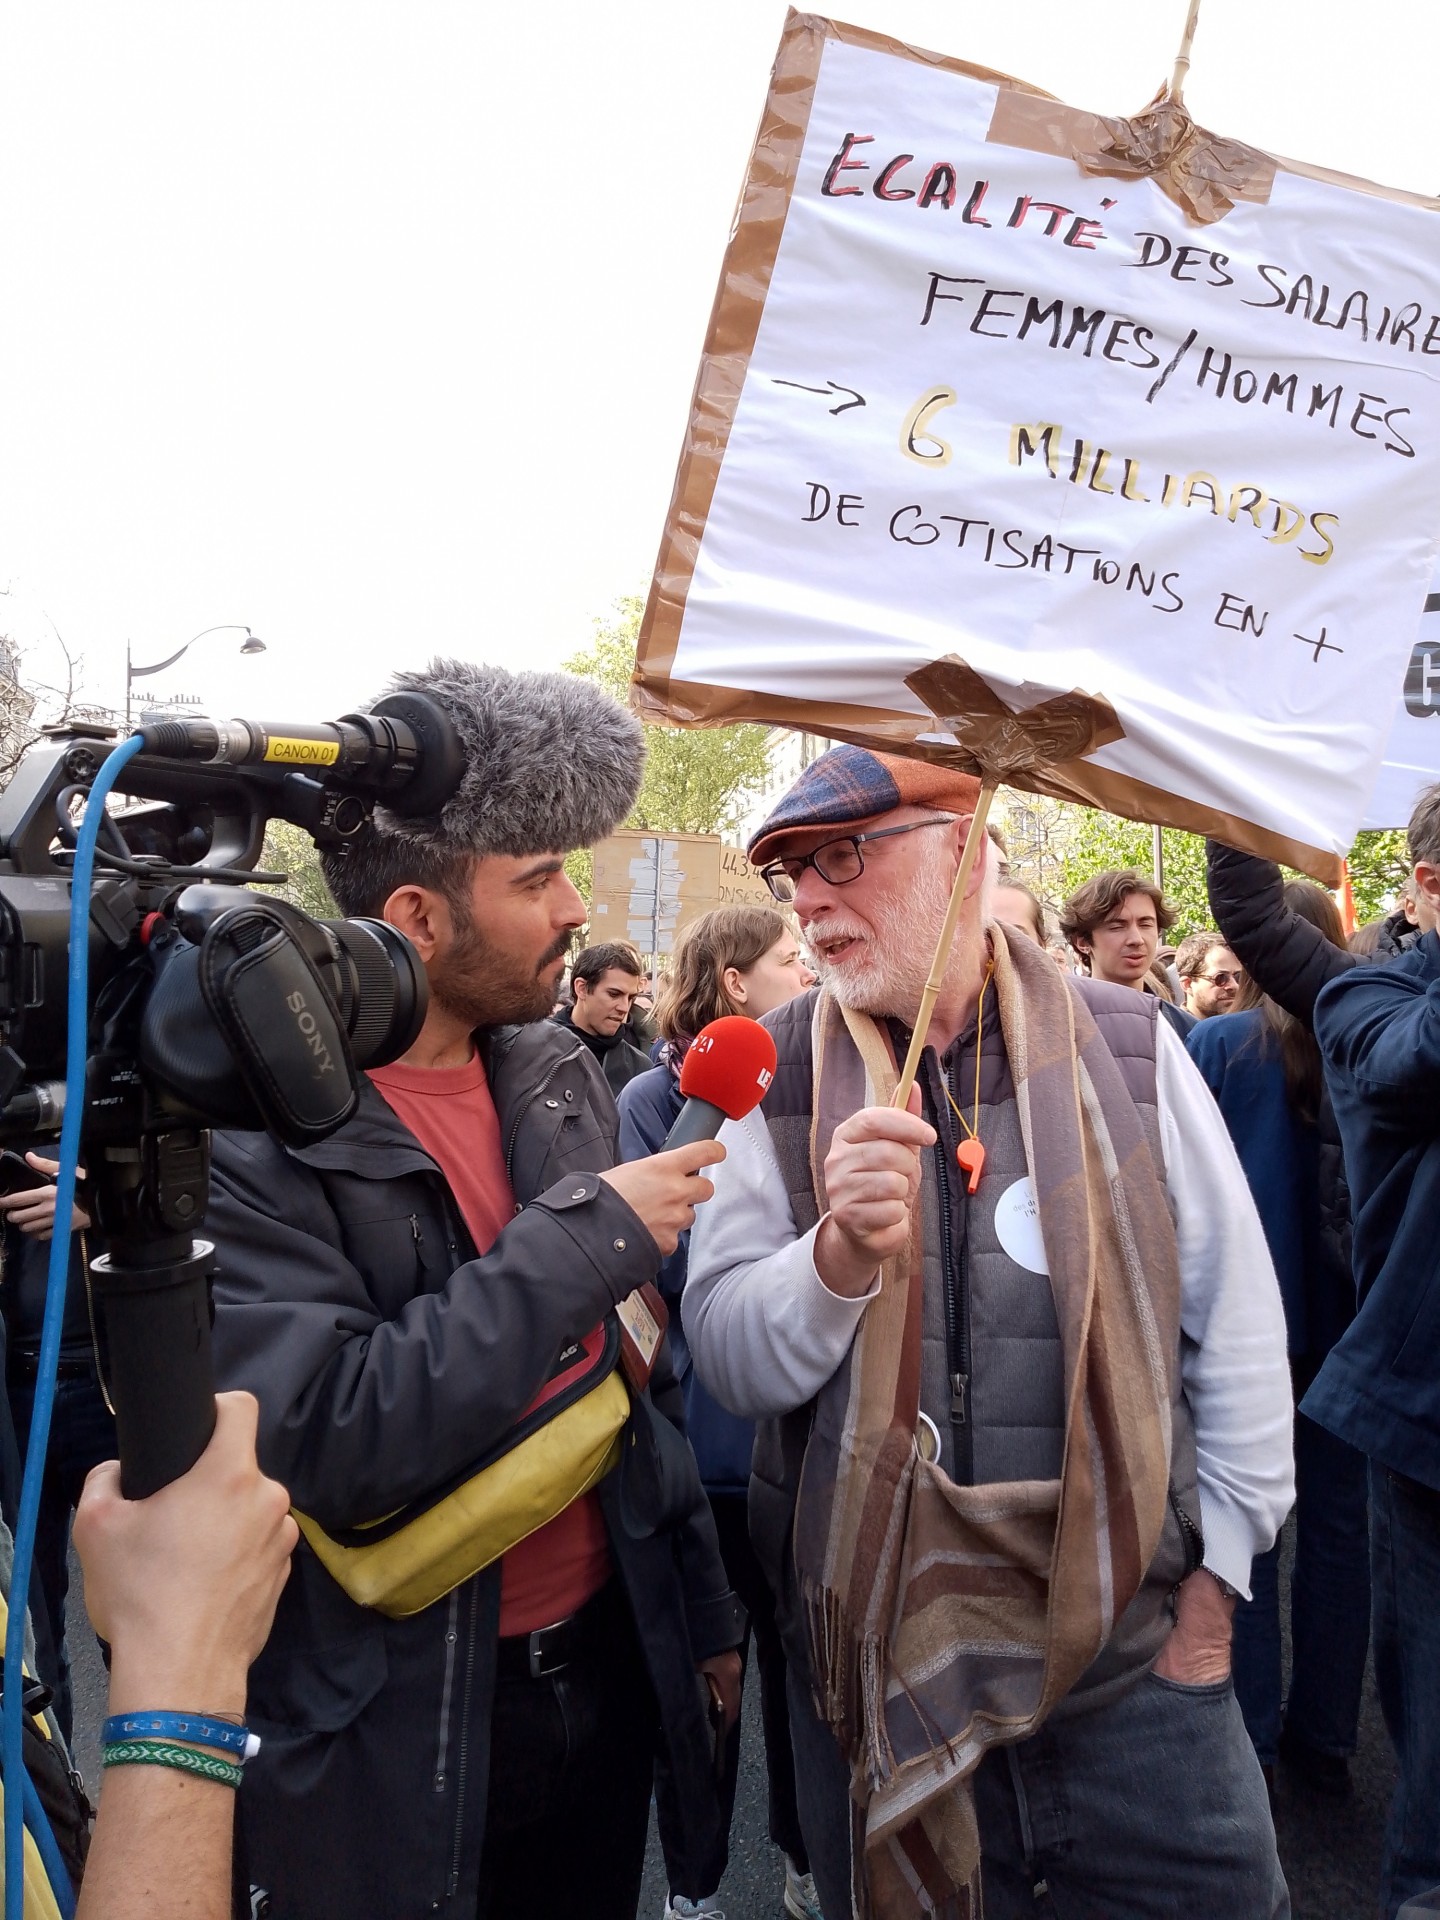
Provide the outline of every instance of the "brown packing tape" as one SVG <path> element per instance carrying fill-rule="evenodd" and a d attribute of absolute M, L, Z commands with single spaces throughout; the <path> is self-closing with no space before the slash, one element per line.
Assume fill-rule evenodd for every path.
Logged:
<path fill-rule="evenodd" d="M 1214 134 L 1196 124 L 1182 103 L 1163 92 L 1134 118 L 1107 117 L 1033 100 L 1008 88 L 1000 90 L 987 138 L 992 142 L 1073 159 L 1086 174 L 1125 178 L 1150 177 L 1196 224 L 1210 224 L 1223 217 L 1240 200 L 1262 204 L 1269 200 L 1277 169 L 1276 159 L 1260 150 Z"/>
<path fill-rule="evenodd" d="M 964 661 L 953 654 L 907 676 L 904 684 L 923 701 L 943 729 L 956 735 L 960 749 L 971 757 L 973 771 L 986 783 L 1015 782 L 1019 776 L 1085 756 L 1126 736 L 1110 702 L 1077 690 L 1024 703 L 1015 711 Z M 1039 690 L 1027 686 L 1019 690 L 1023 696 Z"/>

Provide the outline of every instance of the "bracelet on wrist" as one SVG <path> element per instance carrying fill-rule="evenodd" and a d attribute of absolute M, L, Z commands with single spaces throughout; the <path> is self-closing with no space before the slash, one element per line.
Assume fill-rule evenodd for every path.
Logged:
<path fill-rule="evenodd" d="M 234 1724 L 211 1715 L 164 1710 L 112 1715 L 103 1722 L 101 1737 L 104 1743 L 157 1739 L 217 1749 L 238 1765 L 253 1757 L 260 1749 L 260 1739 L 242 1724 Z"/>
<path fill-rule="evenodd" d="M 188 1773 L 237 1790 L 243 1781 L 243 1767 L 214 1753 L 196 1748 L 158 1740 L 108 1742 L 102 1746 L 101 1761 L 104 1768 L 134 1765 L 153 1765 Z"/>

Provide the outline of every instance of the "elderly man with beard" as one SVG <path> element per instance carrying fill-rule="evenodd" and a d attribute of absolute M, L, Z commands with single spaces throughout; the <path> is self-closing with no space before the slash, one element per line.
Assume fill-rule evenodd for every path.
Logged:
<path fill-rule="evenodd" d="M 721 1130 L 728 1155 L 693 1234 L 683 1314 L 699 1374 L 725 1405 L 761 1421 L 750 1492 L 751 1534 L 775 1591 L 791 1669 L 802 1826 L 828 1920 L 973 1914 L 982 1889 L 986 1920 L 1031 1914 L 1042 1882 L 1056 1915 L 1149 1920 L 1180 1913 L 1264 1920 L 1289 1912 L 1264 1785 L 1230 1685 L 1230 1617 L 1254 1553 L 1274 1541 L 1293 1492 L 1284 1320 L 1263 1234 L 1218 1111 L 1150 995 L 1061 975 L 1041 949 L 987 919 L 983 868 L 966 898 L 908 1112 L 889 1104 L 979 790 L 967 775 L 845 746 L 812 763 L 760 830 L 749 853 L 793 910 L 822 970 L 821 987 L 767 1016 L 780 1064 L 760 1115 Z"/>
<path fill-rule="evenodd" d="M 644 754 L 638 724 L 604 693 L 574 679 L 441 662 L 397 681 L 443 706 L 467 750 L 465 778 L 437 817 L 400 822 L 383 813 L 325 872 L 343 911 L 382 917 L 409 937 L 425 967 L 430 998 L 421 1034 L 402 1060 L 370 1072 L 355 1117 L 321 1144 L 290 1149 L 259 1133 L 216 1137 L 212 1223 L 219 1254 L 215 1356 L 221 1378 L 260 1400 L 259 1459 L 290 1488 L 304 1535 L 270 1641 L 251 1671 L 248 1722 L 263 1738 L 238 1807 L 244 1912 L 291 1920 L 349 1916 L 632 1920 L 640 1887 L 654 1757 L 663 1742 L 679 1818 L 681 1891 L 697 1891 L 717 1821 L 707 1698 L 730 1720 L 738 1710 L 741 1626 L 693 1458 L 667 1348 L 629 1351 L 620 1376 L 617 1308 L 653 1277 L 712 1189 L 700 1171 L 724 1152 L 707 1142 L 618 1166 L 616 1110 L 598 1064 L 576 1038 L 545 1018 L 584 905 L 563 871 L 564 851 L 605 836 L 632 805 Z M 607 1424 L 589 1467 L 545 1465 L 503 1551 L 472 1545 L 497 1510 L 464 1486 L 486 1458 L 514 1464 L 528 1433 L 551 1434 L 586 1380 L 609 1386 Z M 450 1495 L 458 1547 L 438 1564 L 419 1518 L 404 1551 L 429 1572 L 423 1592 L 361 1605 L 335 1545 L 359 1552 L 373 1523 L 430 1509 Z"/>

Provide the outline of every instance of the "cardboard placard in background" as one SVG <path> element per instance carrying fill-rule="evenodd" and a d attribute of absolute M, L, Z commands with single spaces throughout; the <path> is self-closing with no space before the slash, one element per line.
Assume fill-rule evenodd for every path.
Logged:
<path fill-rule="evenodd" d="M 776 902 L 758 869 L 750 863 L 743 849 L 723 844 L 720 849 L 719 896 L 716 905 L 738 905 L 776 907 Z"/>
<path fill-rule="evenodd" d="M 717 835 L 655 834 L 638 829 L 621 829 L 595 847 L 589 939 L 592 944 L 615 940 L 629 941 L 644 955 L 665 956 L 671 952 L 677 930 L 718 903 L 720 887 L 720 842 Z"/>

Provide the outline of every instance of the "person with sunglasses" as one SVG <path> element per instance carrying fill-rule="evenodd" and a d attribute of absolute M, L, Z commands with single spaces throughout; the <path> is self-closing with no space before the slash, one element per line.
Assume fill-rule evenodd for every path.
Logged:
<path fill-rule="evenodd" d="M 1202 1020 L 1234 1011 L 1247 977 L 1241 963 L 1213 928 L 1187 936 L 1175 955 L 1176 970 L 1184 989 L 1186 1010 Z"/>

